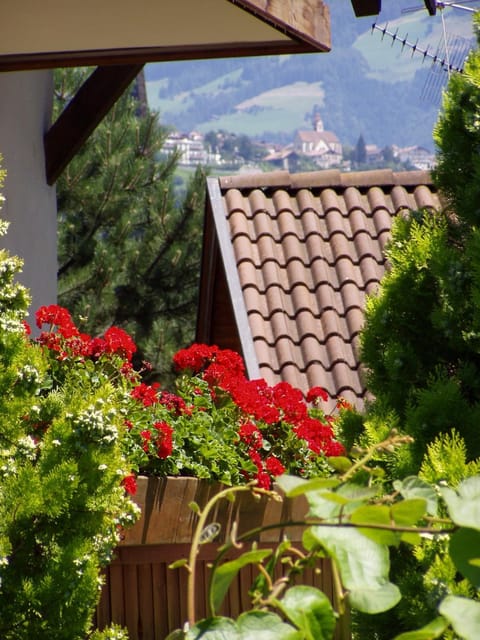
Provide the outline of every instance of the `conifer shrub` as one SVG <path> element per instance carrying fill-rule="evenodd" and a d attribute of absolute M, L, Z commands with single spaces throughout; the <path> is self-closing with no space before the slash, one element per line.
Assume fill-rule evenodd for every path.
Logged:
<path fill-rule="evenodd" d="M 119 528 L 135 520 L 136 510 L 121 483 L 126 472 L 120 446 L 123 417 L 117 412 L 115 390 L 108 381 L 86 376 L 79 377 L 74 370 L 68 372 L 60 384 L 55 379 L 45 350 L 28 336 L 24 321 L 29 301 L 28 291 L 14 280 L 23 263 L 0 249 L 0 637 L 4 640 L 85 640 L 92 631 L 92 618 L 101 589 L 101 568 L 107 564 L 119 539 Z M 112 628 L 93 637 L 126 638 L 124 632 Z M 8 225 L 1 223 L 0 230 L 5 233 Z"/>

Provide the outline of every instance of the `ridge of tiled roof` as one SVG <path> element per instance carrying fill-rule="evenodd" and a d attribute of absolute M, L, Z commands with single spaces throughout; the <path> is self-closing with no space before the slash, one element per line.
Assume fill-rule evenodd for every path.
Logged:
<path fill-rule="evenodd" d="M 224 267 L 230 281 L 233 305 L 245 320 L 242 331 L 250 333 L 243 343 L 252 345 L 247 358 L 255 358 L 251 371 L 257 370 L 271 385 L 283 379 L 306 392 L 312 386 L 323 386 L 333 398 L 341 395 L 361 409 L 367 393 L 358 350 L 366 296 L 376 290 L 385 270 L 384 250 L 394 217 L 419 208 L 440 209 L 441 203 L 428 171 L 399 172 L 383 169 L 374 171 L 343 173 L 333 170 L 294 174 L 285 171 L 214 178 L 209 178 L 209 190 L 217 232 L 223 237 L 220 243 Z"/>

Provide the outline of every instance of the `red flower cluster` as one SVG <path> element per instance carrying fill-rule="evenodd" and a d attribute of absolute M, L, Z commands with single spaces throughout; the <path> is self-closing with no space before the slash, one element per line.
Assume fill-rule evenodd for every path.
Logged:
<path fill-rule="evenodd" d="M 315 417 L 311 417 L 303 393 L 286 382 L 282 382 L 270 387 L 265 380 L 247 380 L 243 361 L 236 352 L 194 343 L 190 348 L 181 350 L 174 359 L 177 368 L 187 369 L 201 375 L 202 379 L 208 383 L 212 396 L 222 402 L 222 394 L 230 398 L 239 410 L 239 426 L 238 430 L 239 442 L 244 445 L 251 461 L 257 469 L 256 478 L 260 486 L 269 487 L 273 478 L 287 470 L 281 459 L 288 463 L 288 451 L 281 451 L 290 438 L 295 437 L 304 441 L 306 449 L 313 455 L 336 456 L 344 454 L 344 448 L 335 438 L 331 416 L 325 416 L 323 421 Z M 319 400 L 328 401 L 328 395 L 322 387 L 314 387 L 307 393 L 306 400 L 318 406 Z M 278 450 L 277 456 L 271 453 Z"/>
<path fill-rule="evenodd" d="M 301 475 L 325 469 L 325 457 L 341 455 L 345 452 L 334 433 L 335 419 L 320 410 L 320 402 L 328 402 L 328 394 L 320 387 L 311 388 L 306 396 L 285 381 L 270 387 L 265 380 L 247 380 L 243 359 L 235 351 L 202 344 L 195 344 L 178 352 L 173 362 L 182 375 L 178 383 L 179 395 L 161 389 L 159 383 L 147 384 L 141 381 L 140 374 L 133 369 L 132 358 L 137 348 L 130 336 L 120 328 L 112 327 L 101 337 L 93 338 L 78 331 L 67 310 L 56 304 L 39 308 L 35 321 L 40 329 L 48 325 L 38 339 L 41 344 L 53 352 L 52 362 L 93 360 L 105 374 L 121 381 L 121 398 L 125 398 L 124 390 L 129 389 L 124 419 L 127 435 L 126 455 L 135 469 L 180 473 L 200 469 L 201 477 L 224 478 L 232 482 L 255 479 L 261 487 L 270 488 L 272 479 L 285 472 Z M 121 483 L 127 492 L 135 493 L 134 475 L 127 475 Z M 347 409 L 347 403 L 340 399 L 336 408 Z M 225 455 L 212 453 L 218 445 Z M 211 468 L 203 464 L 206 458 L 212 460 Z"/>
<path fill-rule="evenodd" d="M 58 359 L 62 360 L 72 357 L 99 359 L 103 354 L 115 354 L 125 359 L 126 363 L 130 363 L 133 355 L 136 350 L 136 345 L 132 339 L 123 329 L 115 327 L 108 328 L 103 337 L 92 337 L 79 331 L 72 319 L 69 311 L 58 305 L 41 306 L 36 313 L 36 325 L 41 330 L 44 324 L 50 325 L 50 329 L 41 333 L 38 341 L 50 349 L 59 353 Z"/>

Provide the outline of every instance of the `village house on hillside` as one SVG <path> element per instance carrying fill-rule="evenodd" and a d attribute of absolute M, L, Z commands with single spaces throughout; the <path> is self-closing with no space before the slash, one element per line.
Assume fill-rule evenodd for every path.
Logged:
<path fill-rule="evenodd" d="M 176 152 L 179 154 L 179 165 L 194 166 L 199 164 L 206 165 L 216 165 L 221 164 L 221 157 L 219 153 L 213 153 L 207 149 L 204 143 L 204 137 L 201 133 L 194 131 L 187 133 L 172 131 L 165 140 L 163 147 L 163 152 L 167 155 L 171 155 Z"/>
<path fill-rule="evenodd" d="M 425 170 L 431 170 L 435 165 L 435 155 L 426 148 L 417 145 L 400 148 L 394 145 L 392 148 L 394 157 L 404 163 L 408 162 L 411 165 L 416 169 Z"/>
<path fill-rule="evenodd" d="M 327 169 L 333 166 L 338 166 L 342 163 L 343 152 L 342 145 L 335 133 L 325 130 L 322 119 L 318 113 L 315 113 L 313 121 L 313 130 L 299 130 L 296 135 L 294 141 L 294 150 L 298 153 L 315 162 L 321 168 Z"/>

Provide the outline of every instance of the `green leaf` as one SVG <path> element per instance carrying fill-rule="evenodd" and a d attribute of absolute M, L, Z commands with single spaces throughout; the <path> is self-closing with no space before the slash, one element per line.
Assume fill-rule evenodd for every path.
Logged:
<path fill-rule="evenodd" d="M 389 556 L 387 547 L 376 543 L 363 535 L 355 529 L 348 528 L 315 526 L 311 528 L 312 533 L 325 548 L 337 563 L 344 587 L 349 591 L 349 599 L 352 606 L 366 613 L 378 613 L 388 610 L 397 604 L 401 596 L 397 587 L 389 582 L 388 576 L 389 570 Z"/>
<path fill-rule="evenodd" d="M 282 621 L 280 617 L 273 613 L 253 610 L 240 615 L 236 622 L 228 618 L 222 617 L 212 617 L 200 621 L 191 628 L 185 635 L 185 640 L 260 640 L 304 640 L 301 632 Z"/>
<path fill-rule="evenodd" d="M 480 568 L 476 562 L 472 562 L 472 559 L 477 559 L 480 547 L 480 532 L 474 529 L 465 528 L 461 528 L 453 534 L 450 539 L 449 548 L 450 554 L 455 565 L 462 575 L 470 581 L 476 588 L 480 588 Z"/>
<path fill-rule="evenodd" d="M 392 517 L 396 525 L 401 526 L 411 526 L 415 525 L 425 516 L 427 508 L 427 501 L 423 498 L 411 498 L 409 499 L 405 499 L 392 505 L 391 512 Z"/>
<path fill-rule="evenodd" d="M 164 639 L 167 640 L 184 640 L 186 639 L 186 635 L 184 631 L 180 629 L 177 629 L 168 634 L 168 636 Z"/>
<path fill-rule="evenodd" d="M 378 489 L 359 486 L 352 483 L 353 484 L 340 485 L 336 491 L 313 491 L 306 494 L 310 507 L 310 515 L 320 518 L 326 519 L 336 517 L 342 512 L 346 514 L 352 511 L 363 502 L 367 501 L 376 495 Z"/>
<path fill-rule="evenodd" d="M 175 569 L 183 567 L 187 565 L 188 563 L 188 559 L 184 558 L 177 560 L 168 565 L 169 570 L 170 569 Z"/>
<path fill-rule="evenodd" d="M 359 526 L 358 530 L 364 535 L 379 544 L 390 545 L 399 545 L 400 536 L 391 530 L 368 528 L 367 525 L 377 525 L 392 526 L 392 521 L 390 508 L 384 505 L 367 505 L 357 508 L 351 515 L 351 522 Z"/>
<path fill-rule="evenodd" d="M 241 640 L 241 636 L 234 621 L 228 618 L 222 617 L 212 617 L 200 621 L 188 630 L 185 635 L 185 640 L 197 640 L 201 638 L 203 640 Z"/>
<path fill-rule="evenodd" d="M 364 586 L 357 589 L 351 589 L 348 595 L 349 601 L 352 607 L 360 611 L 372 614 L 380 613 L 388 610 L 395 606 L 401 598 L 401 594 L 397 586 L 389 582 L 383 584 L 379 584 L 374 587 L 370 588 Z"/>
<path fill-rule="evenodd" d="M 438 612 L 448 620 L 457 634 L 464 640 L 478 640 L 480 637 L 480 603 L 461 597 L 449 595 L 441 602 Z"/>
<path fill-rule="evenodd" d="M 320 489 L 326 489 L 338 486 L 340 480 L 333 478 L 315 478 L 310 480 L 306 480 L 301 478 L 285 474 L 276 478 L 276 483 L 285 493 L 287 497 L 294 497 L 305 494 L 306 492 L 313 491 Z"/>
<path fill-rule="evenodd" d="M 394 488 L 406 499 L 413 499 L 418 498 L 426 501 L 427 505 L 427 512 L 431 515 L 437 515 L 438 511 L 438 498 L 434 487 L 416 476 L 410 476 L 401 481 L 398 480 L 393 483 Z"/>
<path fill-rule="evenodd" d="M 237 626 L 239 633 L 239 640 L 279 640 L 303 640 L 303 636 L 300 631 L 283 622 L 279 616 L 273 613 L 253 610 L 240 615 L 237 620 Z"/>
<path fill-rule="evenodd" d="M 415 533 L 403 532 L 400 536 L 401 541 L 411 545 L 417 545 L 421 544 L 422 538 L 420 534 Z"/>
<path fill-rule="evenodd" d="M 261 562 L 273 552 L 269 549 L 257 549 L 248 551 L 232 561 L 226 562 L 220 565 L 214 572 L 210 589 L 210 598 L 212 611 L 216 612 L 220 606 L 225 596 L 232 581 L 241 569 L 249 564 L 256 564 Z"/>
<path fill-rule="evenodd" d="M 394 640 L 434 640 L 442 636 L 443 632 L 448 628 L 448 624 L 445 618 L 439 616 L 425 626 L 420 629 L 413 631 L 402 633 L 394 638 Z"/>
<path fill-rule="evenodd" d="M 334 612 L 331 603 L 325 594 L 318 589 L 307 586 L 294 586 L 287 590 L 284 596 L 277 604 L 287 618 L 297 626 L 303 633 L 306 640 L 331 640 L 335 631 L 336 621 Z"/>
<path fill-rule="evenodd" d="M 458 525 L 475 529 L 480 529 L 480 476 L 475 476 L 465 480 L 458 486 L 457 491 L 447 487 L 441 487 L 440 492 L 446 503 L 451 519 Z"/>
<path fill-rule="evenodd" d="M 343 456 L 333 456 L 327 458 L 328 464 L 335 470 L 339 472 L 343 473 L 349 470 L 353 465 L 352 461 L 348 458 Z"/>
<path fill-rule="evenodd" d="M 195 514 L 199 515 L 201 514 L 201 510 L 199 505 L 195 501 L 191 501 L 188 506 Z"/>

